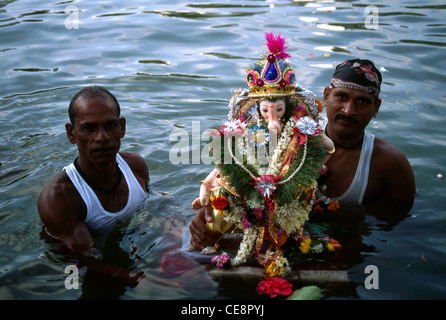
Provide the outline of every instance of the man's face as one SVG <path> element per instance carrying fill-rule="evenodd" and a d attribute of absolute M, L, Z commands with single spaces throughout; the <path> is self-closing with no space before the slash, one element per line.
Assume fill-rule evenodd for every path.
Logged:
<path fill-rule="evenodd" d="M 325 88 L 324 93 L 324 101 L 326 105 L 327 118 L 330 124 L 329 127 L 334 130 L 334 133 L 339 136 L 351 136 L 357 134 L 362 133 L 365 128 L 373 117 L 377 114 L 381 103 L 380 99 L 376 98 L 373 94 L 369 94 L 359 90 L 339 87 L 340 88 Z"/>
<path fill-rule="evenodd" d="M 76 100 L 75 105 L 76 115 L 74 125 L 70 124 L 66 125 L 68 137 L 73 144 L 77 144 L 80 158 L 96 164 L 101 164 L 114 163 L 116 155 L 120 148 L 120 140 L 125 136 L 125 118 L 119 118 L 116 110 L 116 106 L 112 99 L 98 96 L 91 98 L 80 97 Z"/>

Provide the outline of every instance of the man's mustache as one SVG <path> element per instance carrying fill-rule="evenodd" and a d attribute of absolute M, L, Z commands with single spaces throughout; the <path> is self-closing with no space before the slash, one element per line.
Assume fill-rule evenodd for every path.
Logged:
<path fill-rule="evenodd" d="M 346 116 L 343 114 L 337 114 L 335 117 L 336 120 L 342 120 L 353 123 L 358 124 L 358 120 L 355 118 Z"/>

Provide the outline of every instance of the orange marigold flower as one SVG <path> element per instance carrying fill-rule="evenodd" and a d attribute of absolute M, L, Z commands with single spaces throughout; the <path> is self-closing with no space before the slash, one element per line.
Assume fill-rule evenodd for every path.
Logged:
<path fill-rule="evenodd" d="M 340 205 L 338 201 L 333 201 L 327 206 L 327 210 L 331 211 L 335 211 L 339 209 L 340 207 Z"/>
<path fill-rule="evenodd" d="M 318 105 L 318 111 L 319 113 L 323 111 L 323 106 L 320 100 L 319 99 L 315 99 L 315 101 Z"/>
<path fill-rule="evenodd" d="M 330 239 L 329 243 L 335 248 L 333 249 L 341 249 L 342 247 L 340 243 L 336 240 L 334 239 Z"/>
<path fill-rule="evenodd" d="M 287 242 L 288 237 L 286 233 L 281 234 L 279 235 L 277 243 L 279 247 L 280 247 L 285 244 L 286 240 Z"/>
<path fill-rule="evenodd" d="M 324 213 L 324 209 L 321 206 L 317 205 L 313 207 L 313 213 L 317 214 Z"/>

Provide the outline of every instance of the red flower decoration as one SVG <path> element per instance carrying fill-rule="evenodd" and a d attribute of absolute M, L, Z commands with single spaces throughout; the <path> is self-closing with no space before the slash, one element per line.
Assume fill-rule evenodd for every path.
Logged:
<path fill-rule="evenodd" d="M 217 196 L 219 197 L 215 197 L 212 201 L 212 206 L 217 210 L 223 210 L 227 207 L 229 203 L 226 197 L 222 196 Z"/>
<path fill-rule="evenodd" d="M 278 277 L 270 277 L 272 278 L 267 278 L 259 283 L 257 287 L 257 292 L 260 294 L 268 294 L 273 298 L 274 298 L 278 295 L 282 295 L 286 296 L 292 294 L 293 290 L 292 289 L 292 284 L 288 281 L 285 279 Z"/>
<path fill-rule="evenodd" d="M 263 87 L 264 85 L 264 81 L 262 79 L 258 79 L 257 78 L 256 83 L 258 87 Z"/>
<path fill-rule="evenodd" d="M 279 83 L 280 88 L 282 88 L 282 89 L 286 87 L 286 82 L 283 80 L 282 79 Z"/>

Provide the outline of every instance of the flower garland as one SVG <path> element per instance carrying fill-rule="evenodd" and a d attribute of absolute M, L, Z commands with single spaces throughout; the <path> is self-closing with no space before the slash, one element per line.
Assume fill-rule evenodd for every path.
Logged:
<path fill-rule="evenodd" d="M 241 264 L 245 262 L 246 262 L 248 255 L 252 252 L 255 240 L 256 240 L 257 236 L 257 229 L 254 225 L 252 227 L 244 229 L 244 235 L 237 254 L 231 264 L 234 266 Z"/>

